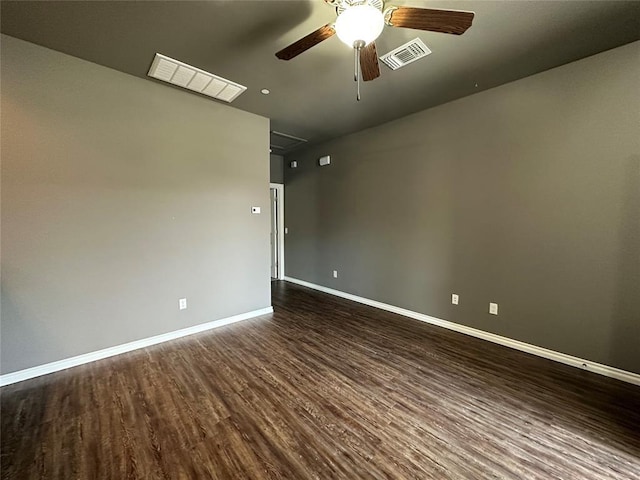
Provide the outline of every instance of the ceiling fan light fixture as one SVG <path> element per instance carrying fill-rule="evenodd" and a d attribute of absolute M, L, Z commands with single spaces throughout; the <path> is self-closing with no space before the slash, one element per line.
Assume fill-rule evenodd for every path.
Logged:
<path fill-rule="evenodd" d="M 384 26 L 384 18 L 382 12 L 376 8 L 367 4 L 351 6 L 345 10 L 338 17 L 335 24 L 335 31 L 341 41 L 353 49 L 355 42 L 362 41 L 367 45 L 376 39 L 382 31 Z"/>

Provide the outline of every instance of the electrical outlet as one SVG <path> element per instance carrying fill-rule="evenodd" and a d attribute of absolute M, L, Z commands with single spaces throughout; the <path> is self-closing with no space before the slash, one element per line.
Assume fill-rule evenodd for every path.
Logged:
<path fill-rule="evenodd" d="M 182 310 L 187 309 L 187 300 L 186 298 L 182 298 L 180 299 L 179 300 L 179 309 Z"/>
<path fill-rule="evenodd" d="M 498 315 L 498 304 L 496 303 L 489 303 L 489 313 L 494 315 Z"/>
<path fill-rule="evenodd" d="M 333 278 L 338 278 L 338 272 L 337 270 L 333 270 Z"/>
<path fill-rule="evenodd" d="M 459 295 L 457 294 L 452 294 L 451 299 L 452 304 L 454 305 L 458 305 L 459 303 Z"/>

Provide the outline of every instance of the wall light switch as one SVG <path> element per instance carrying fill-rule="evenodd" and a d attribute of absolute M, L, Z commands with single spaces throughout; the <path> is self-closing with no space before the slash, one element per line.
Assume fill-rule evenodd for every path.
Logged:
<path fill-rule="evenodd" d="M 261 208 L 259 207 L 254 206 L 251 210 L 253 214 L 260 214 L 261 212 Z"/>
<path fill-rule="evenodd" d="M 338 278 L 338 272 L 337 270 L 333 270 L 333 278 Z"/>
<path fill-rule="evenodd" d="M 457 305 L 459 304 L 459 295 L 457 294 L 452 294 L 451 299 L 452 304 Z"/>
<path fill-rule="evenodd" d="M 187 300 L 186 298 L 182 298 L 180 299 L 179 300 L 179 309 L 182 310 L 187 309 Z"/>
<path fill-rule="evenodd" d="M 286 234 L 288 234 L 288 229 L 289 228 L 285 227 L 284 232 Z"/>
<path fill-rule="evenodd" d="M 498 315 L 498 304 L 496 303 L 490 303 L 489 306 L 489 313 L 494 315 Z"/>

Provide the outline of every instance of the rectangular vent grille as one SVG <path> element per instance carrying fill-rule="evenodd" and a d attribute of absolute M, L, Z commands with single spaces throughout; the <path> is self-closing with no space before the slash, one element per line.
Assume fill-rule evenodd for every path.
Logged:
<path fill-rule="evenodd" d="M 421 39 L 417 38 L 403 45 L 380 57 L 383 63 L 393 70 L 396 70 L 430 54 L 431 50 L 425 45 Z"/>
<path fill-rule="evenodd" d="M 248 88 L 246 87 L 184 63 L 160 54 L 157 52 L 147 75 L 151 77 L 230 103 L 234 100 Z"/>
<path fill-rule="evenodd" d="M 270 131 L 270 146 L 274 154 L 275 153 L 283 153 L 291 149 L 307 142 L 307 140 L 305 139 L 288 134 L 276 131 Z"/>

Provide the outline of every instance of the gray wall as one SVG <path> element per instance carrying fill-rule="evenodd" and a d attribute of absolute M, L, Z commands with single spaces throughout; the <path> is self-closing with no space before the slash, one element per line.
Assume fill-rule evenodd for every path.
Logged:
<path fill-rule="evenodd" d="M 284 158 L 280 155 L 270 154 L 270 183 L 284 183 L 284 177 L 283 166 Z"/>
<path fill-rule="evenodd" d="M 119 344 L 269 306 L 269 215 L 251 215 L 250 208 L 255 204 L 268 211 L 268 170 L 269 127 L 268 120 L 150 80 L 143 80 L 2 35 L 2 344 L 2 373 L 6 373 Z M 178 298 L 188 297 L 188 310 L 178 311 Z"/>
<path fill-rule="evenodd" d="M 299 169 L 285 169 L 287 238 L 286 245 L 287 275 L 605 364 L 640 373 L 640 77 L 640 42 L 635 43 L 296 153 L 285 160 L 299 160 Z M 317 158 L 330 153 L 333 163 L 327 167 L 317 167 Z M 489 301 L 500 303 L 498 317 L 487 314 Z M 450 304 L 450 293 L 460 294 L 460 306 Z M 339 279 L 331 278 L 333 268 L 339 270 Z"/>

